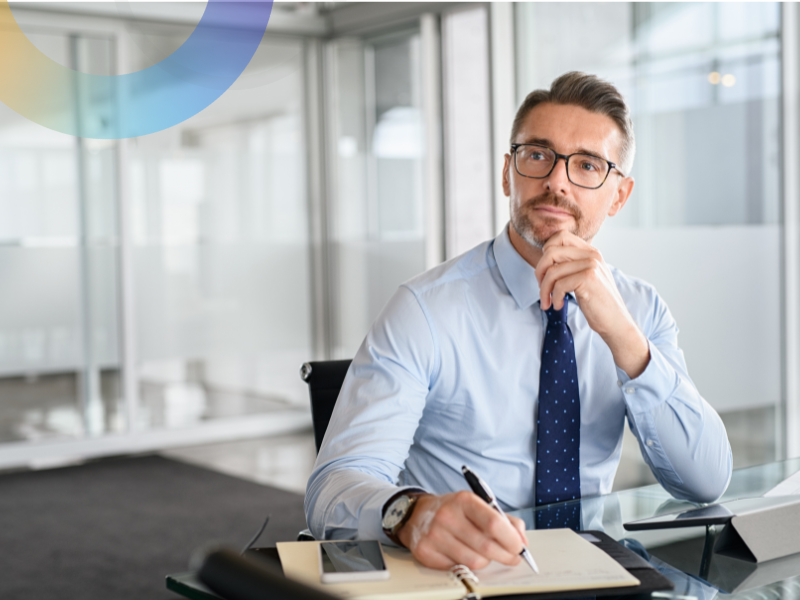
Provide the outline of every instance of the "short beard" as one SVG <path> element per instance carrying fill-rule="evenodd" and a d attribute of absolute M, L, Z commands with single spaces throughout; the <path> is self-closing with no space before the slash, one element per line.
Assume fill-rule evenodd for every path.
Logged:
<path fill-rule="evenodd" d="M 569 231 L 583 238 L 579 230 L 582 219 L 582 212 L 578 205 L 568 200 L 564 196 L 551 192 L 546 192 L 522 203 L 517 208 L 512 201 L 511 212 L 511 223 L 517 234 L 532 246 L 541 249 L 551 236 L 544 237 L 536 232 L 534 225 L 530 217 L 530 212 L 540 206 L 550 206 L 564 210 L 571 214 L 575 221 L 575 226 Z"/>

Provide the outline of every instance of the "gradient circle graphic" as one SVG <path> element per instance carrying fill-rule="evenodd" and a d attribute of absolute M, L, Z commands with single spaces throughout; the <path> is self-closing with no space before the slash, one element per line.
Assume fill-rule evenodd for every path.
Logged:
<path fill-rule="evenodd" d="M 64 67 L 46 56 L 31 43 L 15 20 L 7 0 L 0 0 L 0 101 L 28 119 L 53 130 L 80 137 L 100 139 L 120 139 L 150 134 L 173 126 L 193 116 L 211 104 L 234 83 L 249 63 L 261 42 L 271 14 L 272 1 L 247 1 L 209 0 L 199 24 L 181 47 L 159 63 L 137 72 L 108 76 L 86 74 Z"/>

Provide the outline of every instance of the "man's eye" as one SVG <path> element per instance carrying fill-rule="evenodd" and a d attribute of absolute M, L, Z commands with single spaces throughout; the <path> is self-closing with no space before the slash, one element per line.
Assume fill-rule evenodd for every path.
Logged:
<path fill-rule="evenodd" d="M 545 156 L 544 153 L 537 151 L 532 151 L 529 155 L 529 159 L 531 160 L 538 161 L 545 160 Z"/>
<path fill-rule="evenodd" d="M 598 165 L 592 162 L 588 161 L 582 161 L 580 164 L 580 169 L 589 172 L 595 171 L 599 170 L 599 169 Z"/>

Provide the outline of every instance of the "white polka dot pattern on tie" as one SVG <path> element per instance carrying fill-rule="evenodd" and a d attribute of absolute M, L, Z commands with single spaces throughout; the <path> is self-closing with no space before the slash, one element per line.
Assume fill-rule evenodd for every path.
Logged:
<path fill-rule="evenodd" d="M 541 529 L 568 528 L 575 530 L 581 530 L 581 517 L 580 502 L 570 502 L 566 504 L 556 504 L 543 507 L 536 510 L 534 514 L 535 520 L 535 529 Z"/>
<path fill-rule="evenodd" d="M 546 331 L 542 355 L 537 422 L 537 469 L 535 503 L 540 505 L 580 498 L 580 406 L 578 380 L 572 335 L 567 323 L 568 301 L 565 297 L 563 308 L 559 312 L 551 307 L 547 312 L 549 322 Z M 568 399 L 567 407 L 563 412 L 554 410 L 558 404 L 558 398 Z M 562 365 L 558 365 L 558 354 L 554 351 L 560 346 L 564 348 Z M 562 472 L 556 455 L 567 459 L 567 467 Z M 558 414 L 565 415 L 566 426 L 558 424 Z M 569 364 L 564 363 L 568 357 Z M 563 474 L 556 477 L 559 472 Z"/>

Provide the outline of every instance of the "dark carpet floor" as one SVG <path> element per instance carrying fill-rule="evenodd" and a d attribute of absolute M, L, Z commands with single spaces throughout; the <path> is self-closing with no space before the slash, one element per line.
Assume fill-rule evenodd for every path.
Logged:
<path fill-rule="evenodd" d="M 256 546 L 274 545 L 276 541 L 293 539 L 305 525 L 302 496 L 155 456 L 103 460 L 80 466 L 46 471 L 0 474 L 0 600 L 76 599 L 87 600 L 177 600 L 181 597 L 165 589 L 165 575 L 185 571 L 193 550 L 210 541 L 224 542 L 240 549 L 255 534 L 267 514 L 272 514 L 271 521 Z"/>

